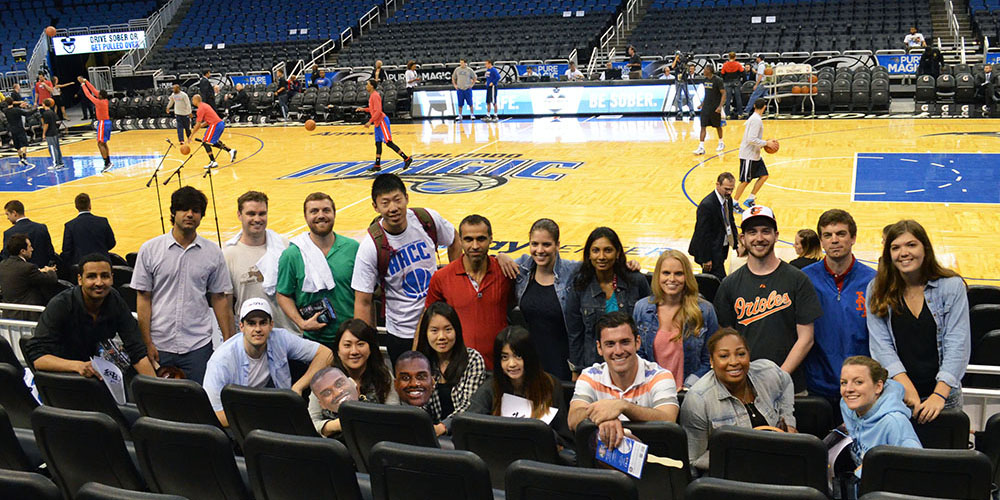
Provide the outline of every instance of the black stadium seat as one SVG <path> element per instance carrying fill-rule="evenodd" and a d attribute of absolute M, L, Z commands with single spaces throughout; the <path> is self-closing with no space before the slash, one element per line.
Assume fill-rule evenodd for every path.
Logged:
<path fill-rule="evenodd" d="M 935 101 L 936 97 L 936 80 L 930 75 L 920 75 L 917 79 L 915 86 L 915 101 L 919 103 L 930 103 Z"/>
<path fill-rule="evenodd" d="M 373 446 L 382 441 L 388 441 L 412 445 L 437 448 L 439 446 L 430 416 L 420 408 L 405 406 L 391 406 L 360 402 L 346 402 L 341 405 L 338 415 L 341 422 L 345 442 L 352 455 L 359 472 L 369 472 L 369 455 Z"/>
<path fill-rule="evenodd" d="M 24 471 L 31 471 L 40 464 L 38 463 L 32 463 L 22 446 L 18 436 L 11 425 L 6 413 L 1 405 L 0 407 L 0 469 Z"/>
<path fill-rule="evenodd" d="M 84 377 L 75 373 L 64 373 L 37 371 L 34 378 L 36 387 L 42 400 L 46 405 L 73 410 L 98 412 L 106 414 L 118 424 L 125 439 L 130 439 L 130 430 L 131 423 L 120 406 L 116 402 L 105 383 L 95 378 Z"/>
<path fill-rule="evenodd" d="M 256 429 L 250 433 L 245 442 L 244 452 L 251 486 L 256 500 L 301 499 L 361 500 L 362 496 L 349 452 L 345 446 L 337 440 L 318 437 L 291 436 Z"/>
<path fill-rule="evenodd" d="M 827 450 L 822 441 L 814 436 L 805 434 L 775 433 L 730 426 L 724 426 L 714 431 L 709 440 L 710 463 L 709 476 L 755 483 L 811 487 L 823 492 L 827 491 L 826 471 L 827 467 Z"/>
<path fill-rule="evenodd" d="M 863 79 L 855 79 L 852 84 L 852 93 L 851 106 L 854 111 L 866 111 L 869 109 L 871 100 L 870 89 L 870 84 L 869 80 L 861 78 Z"/>
<path fill-rule="evenodd" d="M 90 482 L 81 487 L 73 500 L 186 500 L 184 497 L 173 495 L 144 492 L 118 488 L 94 482 Z"/>
<path fill-rule="evenodd" d="M 174 379 L 160 378 L 138 375 L 133 380 L 131 384 L 132 393 L 140 413 L 144 416 L 171 421 L 221 426 L 212 408 L 204 389 L 196 382 L 185 379 Z"/>
<path fill-rule="evenodd" d="M 975 77 L 970 73 L 966 72 L 964 73 L 960 73 L 956 76 L 955 103 L 966 104 L 970 104 L 975 102 L 976 96 L 976 92 Z"/>
<path fill-rule="evenodd" d="M 796 421 L 796 428 L 798 432 L 812 435 L 822 439 L 828 435 L 833 426 L 833 411 L 839 412 L 839 408 L 833 408 L 828 400 L 822 397 L 816 396 L 796 396 L 794 399 L 794 414 Z"/>
<path fill-rule="evenodd" d="M 990 497 L 992 469 L 989 459 L 982 453 L 972 450 L 949 450 L 919 449 L 885 446 L 877 446 L 864 455 L 862 476 L 858 491 L 862 495 L 869 492 L 880 491 L 948 499 L 984 499 Z"/>
<path fill-rule="evenodd" d="M 982 304 L 995 304 L 1000 305 L 1000 287 L 989 285 L 970 285 L 967 291 L 970 311 L 976 306 Z"/>
<path fill-rule="evenodd" d="M 548 464 L 526 460 L 519 460 L 510 466 L 506 475 L 506 500 L 566 500 L 575 499 L 598 500 L 639 500 L 637 486 L 622 472 L 611 470 L 592 470 Z"/>
<path fill-rule="evenodd" d="M 871 84 L 871 106 L 872 110 L 888 110 L 890 103 L 890 86 L 888 78 L 875 78 Z"/>
<path fill-rule="evenodd" d="M 8 363 L 0 363 L 0 404 L 6 411 L 13 427 L 31 429 L 31 412 L 39 405 L 24 382 L 23 369 L 18 369 Z"/>
<path fill-rule="evenodd" d="M 221 398 L 230 427 L 234 433 L 237 441 L 241 446 L 250 431 L 260 429 L 287 434 L 306 436 L 314 436 L 318 435 L 308 413 L 306 400 L 300 395 L 288 389 L 257 389 L 229 384 L 224 387 L 221 393 Z"/>
<path fill-rule="evenodd" d="M 0 469 L 0 498 L 9 499 L 54 500 L 64 500 L 59 489 L 49 478 L 37 473 L 8 470 Z"/>
<path fill-rule="evenodd" d="M 664 422 L 625 422 L 625 426 L 640 441 L 649 446 L 648 453 L 658 457 L 671 459 L 681 464 L 679 468 L 646 462 L 641 479 L 632 481 L 636 483 L 641 498 L 657 498 L 662 500 L 679 499 L 684 498 L 684 491 L 690 480 L 687 446 L 687 437 L 680 425 Z M 597 426 L 588 419 L 580 423 L 576 428 L 577 466 L 597 469 L 603 467 L 596 459 L 596 436 Z"/>
<path fill-rule="evenodd" d="M 803 486 L 782 486 L 748 483 L 711 477 L 704 477 L 694 481 L 687 487 L 684 498 L 688 500 L 824 500 L 828 497 L 816 489 Z"/>
<path fill-rule="evenodd" d="M 526 459 L 549 463 L 558 463 L 558 453 L 555 437 L 550 426 L 540 420 L 529 418 L 516 418 L 460 413 L 454 417 L 452 424 L 452 436 L 456 449 L 470 451 L 482 458 L 488 467 L 492 483 L 494 488 L 503 489 L 505 471 L 509 465 L 518 459 Z"/>
<path fill-rule="evenodd" d="M 456 500 L 493 500 L 494 495 L 490 483 L 489 472 L 485 463 L 472 452 L 460 450 L 446 450 L 388 442 L 381 442 L 372 447 L 369 464 L 373 497 L 377 499 L 408 500 L 440 499 L 444 498 Z"/>
<path fill-rule="evenodd" d="M 831 104 L 833 109 L 849 109 L 851 103 L 852 95 L 851 81 L 846 78 L 839 78 L 833 82 L 832 96 L 832 100 Z"/>
<path fill-rule="evenodd" d="M 919 424 L 913 421 L 913 426 L 921 443 L 924 448 L 947 449 L 968 449 L 969 441 L 970 420 L 967 414 L 960 409 L 943 409 L 935 420 L 924 424 Z"/>
<path fill-rule="evenodd" d="M 956 87 L 956 81 L 953 75 L 947 74 L 942 74 L 937 78 L 936 85 L 936 98 L 937 102 L 954 102 Z"/>

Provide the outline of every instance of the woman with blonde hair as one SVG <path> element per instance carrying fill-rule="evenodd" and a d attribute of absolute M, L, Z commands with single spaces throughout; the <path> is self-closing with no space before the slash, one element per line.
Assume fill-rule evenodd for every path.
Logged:
<path fill-rule="evenodd" d="M 969 361 L 971 339 L 967 291 L 963 280 L 957 273 L 940 265 L 925 229 L 914 220 L 900 220 L 888 229 L 876 276 L 867 289 L 868 305 L 867 318 L 870 350 L 873 358 L 886 368 L 889 377 L 902 385 L 904 390 L 903 400 L 920 424 L 934 420 L 942 409 L 962 407 L 961 381 Z"/>
<path fill-rule="evenodd" d="M 671 249 L 664 252 L 659 256 L 654 270 L 652 284 L 652 295 L 641 300 L 634 307 L 633 318 L 641 337 L 640 356 L 659 365 L 673 373 L 677 388 L 691 386 L 710 369 L 709 355 L 706 346 L 706 341 L 719 327 L 713 304 L 699 297 L 698 286 L 688 257 L 679 251 Z"/>
<path fill-rule="evenodd" d="M 824 259 L 818 234 L 813 229 L 801 229 L 796 234 L 793 246 L 798 257 L 788 263 L 800 269 Z"/>

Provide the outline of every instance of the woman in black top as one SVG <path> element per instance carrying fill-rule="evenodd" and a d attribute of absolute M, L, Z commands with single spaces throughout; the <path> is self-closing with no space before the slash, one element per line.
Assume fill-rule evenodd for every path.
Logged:
<path fill-rule="evenodd" d="M 800 269 L 819 261 L 823 258 L 820 242 L 817 233 L 811 229 L 801 229 L 796 234 L 794 248 L 798 257 L 788 263 Z"/>

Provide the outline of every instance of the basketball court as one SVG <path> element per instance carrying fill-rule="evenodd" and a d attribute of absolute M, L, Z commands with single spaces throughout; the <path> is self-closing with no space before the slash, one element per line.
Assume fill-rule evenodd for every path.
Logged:
<path fill-rule="evenodd" d="M 499 123 L 436 121 L 393 124 L 393 140 L 415 159 L 408 170 L 387 147 L 383 155 L 383 171 L 400 173 L 410 189 L 410 205 L 435 208 L 456 225 L 467 214 L 479 213 L 492 220 L 496 251 L 518 254 L 527 250 L 527 231 L 533 220 L 549 216 L 562 226 L 563 257 L 577 258 L 587 234 L 596 226 L 608 225 L 620 233 L 629 255 L 650 271 L 658 254 L 668 247 L 686 250 L 694 225 L 695 206 L 712 188 L 720 171 L 738 172 L 738 151 L 743 121 L 731 121 L 725 129 L 726 152 L 715 155 L 715 134 L 709 130 L 705 156 L 693 156 L 699 131 L 698 122 L 607 115 L 589 118 L 502 119 Z M 915 218 L 928 229 L 939 258 L 973 283 L 1000 282 L 1000 262 L 994 250 L 1000 240 L 1000 140 L 995 121 L 967 119 L 767 120 L 764 137 L 780 139 L 781 151 L 765 157 L 771 177 L 757 199 L 775 210 L 783 242 L 777 250 L 784 260 L 795 257 L 790 243 L 799 228 L 814 228 L 818 216 L 829 207 L 850 210 L 860 226 L 855 254 L 873 266 L 878 257 L 882 227 L 903 218 Z M 269 227 L 290 236 L 305 230 L 300 203 L 310 191 L 327 191 L 337 203 L 336 231 L 359 239 L 375 213 L 370 203 L 371 165 L 375 151 L 371 131 L 358 125 L 321 126 L 309 133 L 300 124 L 268 127 L 227 127 L 223 141 L 240 152 L 235 164 L 223 153 L 213 181 L 222 241 L 237 233 L 236 196 L 250 189 L 265 191 L 270 198 Z M 94 212 L 109 218 L 118 238 L 117 254 L 137 251 L 142 242 L 161 233 L 156 190 L 145 185 L 162 157 L 161 182 L 186 160 L 175 147 L 163 158 L 167 138 L 177 140 L 174 130 L 116 131 L 109 143 L 115 167 L 104 175 L 92 134 L 63 140 L 67 168 L 55 172 L 43 146 L 28 155 L 34 166 L 20 167 L 15 156 L 0 158 L 0 188 L 4 200 L 21 199 L 31 219 L 48 224 L 56 249 L 60 249 L 63 223 L 76 215 L 72 200 L 79 191 L 91 194 Z M 202 167 L 209 161 L 198 147 L 180 175 L 182 184 L 195 186 L 210 196 L 210 185 Z M 169 195 L 178 185 L 176 176 L 168 186 L 160 186 L 164 219 L 169 230 Z M 211 201 L 199 234 L 216 240 Z"/>

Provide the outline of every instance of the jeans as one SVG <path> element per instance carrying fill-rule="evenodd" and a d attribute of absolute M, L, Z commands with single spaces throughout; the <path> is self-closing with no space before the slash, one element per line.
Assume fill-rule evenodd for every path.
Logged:
<path fill-rule="evenodd" d="M 726 100 L 725 109 L 728 109 L 727 117 L 735 119 L 739 116 L 740 111 L 743 107 L 741 91 L 741 84 L 738 82 L 725 84 Z"/>
<path fill-rule="evenodd" d="M 287 92 L 279 95 L 278 99 L 282 114 L 282 117 L 287 119 L 288 111 L 288 97 Z"/>
<path fill-rule="evenodd" d="M 694 115 L 695 111 L 692 95 L 691 94 L 687 82 L 679 82 L 675 84 L 676 89 L 674 101 L 676 107 L 676 111 L 679 115 L 682 111 L 682 107 L 686 104 L 692 115 Z M 682 94 L 685 96 L 683 101 L 680 99 Z"/>
<path fill-rule="evenodd" d="M 187 353 L 180 354 L 163 351 L 159 351 L 159 361 L 161 366 L 173 366 L 181 369 L 184 373 L 187 379 L 195 381 L 199 384 L 203 383 L 208 361 L 213 353 L 213 347 L 210 342 L 203 347 L 194 350 Z"/>
<path fill-rule="evenodd" d="M 191 132 L 190 123 L 190 117 L 186 115 L 175 114 L 175 117 L 177 133 L 179 141 L 183 143 L 189 137 Z"/>
<path fill-rule="evenodd" d="M 54 137 L 45 137 L 48 146 L 49 152 L 53 162 L 55 166 L 60 166 L 63 164 L 63 160 L 61 152 L 59 140 L 58 136 Z"/>
<path fill-rule="evenodd" d="M 744 109 L 744 115 L 748 115 L 753 112 L 754 106 L 753 106 L 756 100 L 764 95 L 767 91 L 766 86 L 761 82 L 754 90 L 750 96 L 747 103 Z"/>

